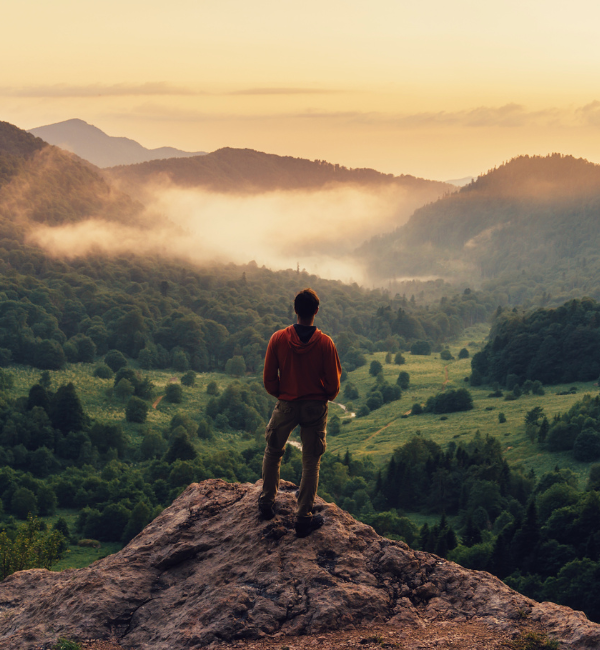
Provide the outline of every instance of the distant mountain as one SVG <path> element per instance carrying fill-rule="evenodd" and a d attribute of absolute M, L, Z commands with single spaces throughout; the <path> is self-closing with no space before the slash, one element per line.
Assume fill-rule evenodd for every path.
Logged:
<path fill-rule="evenodd" d="M 48 143 L 70 151 L 101 168 L 119 165 L 125 165 L 144 162 L 157 159 L 164 159 L 204 155 L 204 152 L 186 152 L 170 147 L 163 147 L 155 149 L 148 149 L 130 138 L 109 136 L 98 128 L 79 119 L 71 119 L 61 122 L 32 129 L 28 131 Z"/>
<path fill-rule="evenodd" d="M 426 180 L 408 175 L 395 176 L 370 169 L 353 169 L 319 160 L 312 160 L 269 154 L 249 149 L 223 148 L 204 156 L 182 159 L 159 160 L 133 165 L 116 167 L 108 170 L 110 176 L 120 180 L 129 192 L 149 184 L 166 183 L 186 188 L 199 187 L 214 191 L 260 192 L 278 190 L 316 189 L 341 183 L 368 186 L 384 185 L 402 187 L 412 192 L 420 206 L 451 191 L 456 191 L 454 187 L 443 182 Z"/>
<path fill-rule="evenodd" d="M 30 222 L 45 223 L 51 225 L 80 221 L 90 217 L 127 222 L 134 220 L 141 214 L 143 207 L 125 194 L 112 188 L 92 165 L 72 154 L 50 145 L 41 139 L 6 122 L 0 122 L 0 233 L 9 231 L 16 236 L 23 233 Z"/>
<path fill-rule="evenodd" d="M 475 177 L 471 176 L 467 176 L 459 179 L 453 179 L 445 181 L 445 182 L 458 187 L 462 187 L 471 183 L 474 179 L 475 181 Z"/>
<path fill-rule="evenodd" d="M 551 284 L 566 297 L 578 295 L 582 292 L 596 295 L 599 291 L 600 264 L 600 166 L 571 156 L 553 154 L 545 157 L 520 156 L 484 175 L 455 193 L 417 210 L 406 224 L 391 233 L 375 238 L 361 247 L 358 252 L 367 262 L 373 274 L 379 278 L 431 276 L 467 280 L 474 284 L 499 278 L 519 275 L 519 282 L 539 286 Z"/>

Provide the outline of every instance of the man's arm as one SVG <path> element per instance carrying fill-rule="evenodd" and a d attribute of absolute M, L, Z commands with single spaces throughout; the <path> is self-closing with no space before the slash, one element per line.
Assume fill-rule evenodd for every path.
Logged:
<path fill-rule="evenodd" d="M 274 343 L 275 333 L 271 338 L 268 345 L 266 353 L 263 374 L 263 383 L 268 393 L 275 397 L 279 397 L 280 387 L 279 372 L 279 363 L 274 348 Z"/>
<path fill-rule="evenodd" d="M 340 391 L 341 365 L 337 351 L 332 340 L 330 339 L 327 346 L 324 351 L 324 373 L 323 383 L 325 391 L 329 400 L 333 401 Z"/>

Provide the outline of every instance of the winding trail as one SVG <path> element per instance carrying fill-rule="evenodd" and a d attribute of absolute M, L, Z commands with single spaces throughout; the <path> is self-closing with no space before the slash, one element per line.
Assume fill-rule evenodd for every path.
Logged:
<path fill-rule="evenodd" d="M 157 398 L 152 405 L 152 408 L 155 409 L 156 409 L 159 404 L 163 398 L 165 396 L 161 396 Z"/>

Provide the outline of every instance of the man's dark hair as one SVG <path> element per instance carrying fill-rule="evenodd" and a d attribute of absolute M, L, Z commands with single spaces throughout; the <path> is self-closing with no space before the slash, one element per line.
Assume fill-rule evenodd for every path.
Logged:
<path fill-rule="evenodd" d="M 296 295 L 294 302 L 294 307 L 296 314 L 302 318 L 310 318 L 315 315 L 319 307 L 320 301 L 315 291 L 309 288 L 305 288 Z"/>

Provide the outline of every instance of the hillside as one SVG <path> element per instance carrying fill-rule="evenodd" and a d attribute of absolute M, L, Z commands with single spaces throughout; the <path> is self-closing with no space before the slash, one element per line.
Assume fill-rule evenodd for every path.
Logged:
<path fill-rule="evenodd" d="M 546 157 L 520 156 L 482 176 L 456 193 L 417 210 L 407 223 L 392 233 L 375 238 L 361 247 L 359 254 L 367 260 L 373 273 L 384 278 L 412 274 L 467 279 L 473 284 L 485 283 L 505 289 L 511 302 L 526 302 L 547 290 L 558 301 L 587 294 L 599 297 L 600 258 L 597 253 L 600 242 L 600 166 L 581 159 L 554 154 Z"/>
<path fill-rule="evenodd" d="M 229 484 L 217 479 L 190 485 L 183 494 L 123 550 L 84 569 L 53 573 L 42 569 L 18 572 L 0 583 L 0 639 L 3 646 L 32 650 L 61 638 L 114 639 L 124 648 L 184 649 L 269 635 L 304 636 L 373 623 L 383 624 L 391 635 L 401 630 L 422 639 L 433 628 L 438 633 L 436 647 L 450 647 L 442 640 L 479 623 L 486 632 L 481 647 L 498 648 L 528 628 L 550 635 L 574 650 L 599 646 L 600 626 L 590 622 L 579 612 L 549 603 L 538 603 L 516 593 L 488 573 L 468 570 L 430 554 L 411 550 L 405 543 L 387 540 L 334 505 L 316 499 L 326 524 L 308 538 L 298 539 L 293 533 L 296 485 L 283 483 L 275 519 L 268 523 L 260 520 L 255 509 L 260 485 Z"/>
<path fill-rule="evenodd" d="M 51 144 L 71 152 L 99 167 L 109 167 L 117 165 L 126 165 L 145 162 L 151 160 L 195 156 L 201 155 L 205 152 L 187 152 L 171 147 L 162 147 L 154 149 L 148 149 L 130 138 L 109 136 L 98 128 L 79 119 L 71 119 L 65 121 L 32 129 L 28 132 Z"/>
<path fill-rule="evenodd" d="M 55 225 L 79 221 L 90 218 L 128 222 L 138 219 L 142 211 L 142 206 L 123 193 L 112 188 L 89 163 L 44 142 L 40 139 L 5 122 L 0 122 L 0 228 L 6 235 L 22 237 L 31 222 Z"/>
<path fill-rule="evenodd" d="M 371 169 L 350 169 L 323 161 L 280 156 L 247 149 L 223 148 L 201 157 L 161 161 L 157 160 L 142 164 L 116 167 L 107 171 L 110 177 L 120 180 L 129 192 L 146 184 L 167 183 L 186 188 L 197 187 L 220 192 L 260 192 L 278 190 L 300 190 L 319 189 L 332 184 L 353 184 L 363 186 L 394 186 L 404 188 L 412 193 L 419 206 L 456 189 L 449 184 L 417 178 L 407 175 L 395 177 L 390 174 L 384 174 Z"/>

